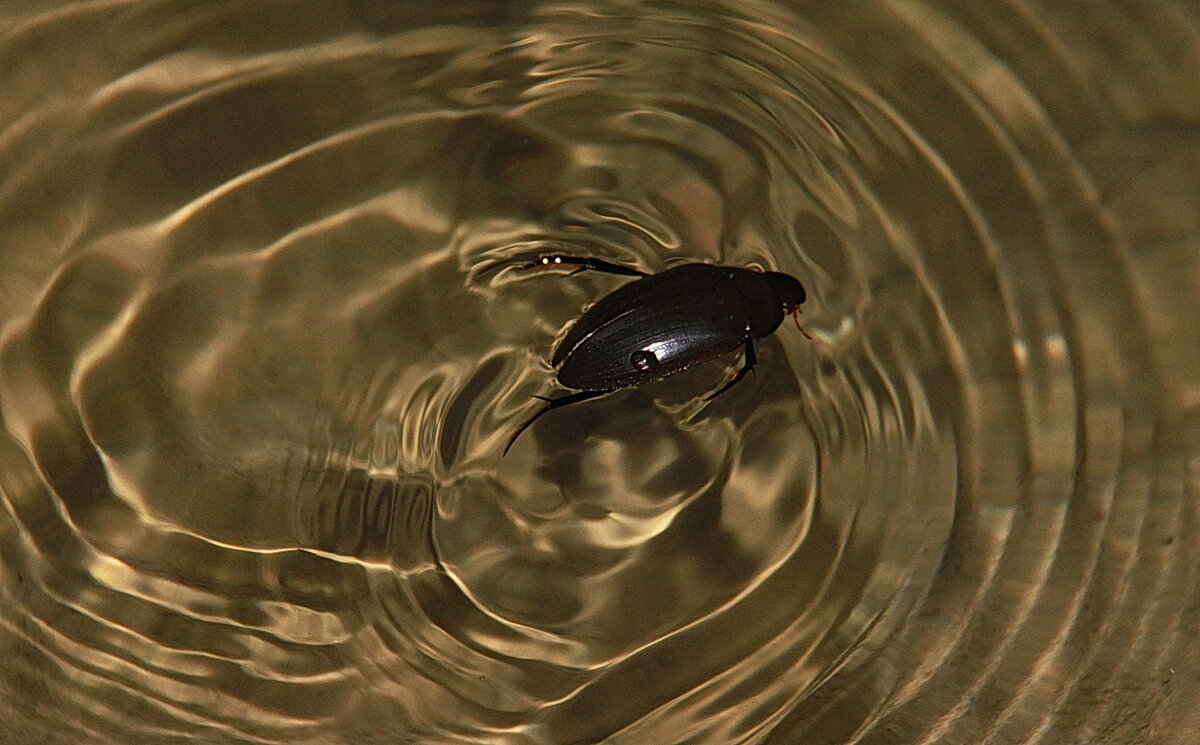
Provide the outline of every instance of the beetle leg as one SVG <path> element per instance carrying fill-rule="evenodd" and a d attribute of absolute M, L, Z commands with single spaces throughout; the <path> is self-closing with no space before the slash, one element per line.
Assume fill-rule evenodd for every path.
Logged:
<path fill-rule="evenodd" d="M 582 391 L 554 399 L 536 396 L 547 403 L 531 417 L 518 427 L 508 442 L 504 450 L 505 456 L 519 435 L 543 415 L 552 410 L 600 396 L 611 392 L 611 389 Z"/>
<path fill-rule="evenodd" d="M 566 255 L 552 255 L 533 260 L 522 265 L 521 269 L 528 269 L 545 266 L 566 265 L 578 266 L 571 274 L 591 270 L 621 275 L 643 277 L 649 275 L 637 269 L 595 258 L 570 256 Z"/>
<path fill-rule="evenodd" d="M 748 373 L 753 371 L 757 362 L 752 338 L 748 337 L 745 339 L 744 354 L 744 363 L 742 367 L 728 382 L 715 392 L 706 397 L 705 401 L 711 401 L 726 392 L 745 377 Z"/>

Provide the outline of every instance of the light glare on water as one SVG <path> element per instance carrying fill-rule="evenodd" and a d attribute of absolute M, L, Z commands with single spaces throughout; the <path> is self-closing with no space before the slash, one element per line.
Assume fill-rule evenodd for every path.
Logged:
<path fill-rule="evenodd" d="M 714 743 L 1179 743 L 1200 741 L 1198 489 L 1200 485 L 1200 218 L 1200 11 L 1164 0 L 1140 3 L 796 2 L 223 2 L 194 5 L 130 2 L 13 2 L 0 15 L 0 514 L 0 732 L 5 743 Z M 583 309 L 630 278 L 520 266 L 554 253 L 594 256 L 651 272 L 694 261 L 788 272 L 808 289 L 801 319 L 759 342 L 756 374 L 714 401 L 704 401 L 742 362 L 735 356 L 547 414 L 501 455 L 511 434 L 555 388 L 549 353 Z"/>

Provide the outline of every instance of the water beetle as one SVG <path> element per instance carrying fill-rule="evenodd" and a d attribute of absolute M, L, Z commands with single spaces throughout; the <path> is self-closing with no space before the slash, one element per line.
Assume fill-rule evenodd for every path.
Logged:
<path fill-rule="evenodd" d="M 553 399 L 536 396 L 547 403 L 515 431 L 504 449 L 505 455 L 520 434 L 548 411 L 666 376 L 744 347 L 744 364 L 729 381 L 705 399 L 712 400 L 742 380 L 756 365 L 754 341 L 774 333 L 786 315 L 796 313 L 807 297 L 802 284 L 789 274 L 699 263 L 684 264 L 653 274 L 595 258 L 554 255 L 528 262 L 521 267 L 576 265 L 575 273 L 588 270 L 640 277 L 599 300 L 576 321 L 551 355 L 560 385 L 577 392 Z"/>

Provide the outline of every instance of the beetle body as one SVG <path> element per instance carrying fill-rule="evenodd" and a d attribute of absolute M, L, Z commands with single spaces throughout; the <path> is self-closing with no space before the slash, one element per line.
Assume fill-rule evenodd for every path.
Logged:
<path fill-rule="evenodd" d="M 747 338 L 756 339 L 773 334 L 785 316 L 764 273 L 741 268 L 696 263 L 678 266 L 625 285 L 600 300 L 578 319 L 555 349 L 550 362 L 557 370 L 557 380 L 565 387 L 578 390 L 612 390 L 636 385 L 671 374 L 738 349 Z"/>
<path fill-rule="evenodd" d="M 576 271 L 591 270 L 642 277 L 604 297 L 582 315 L 555 348 L 550 360 L 560 385 L 578 392 L 550 400 L 512 435 L 505 453 L 522 431 L 550 410 L 670 375 L 744 347 L 745 363 L 735 376 L 708 399 L 715 398 L 741 380 L 756 364 L 753 341 L 774 333 L 786 315 L 797 311 L 807 296 L 800 282 L 787 274 L 697 263 L 682 265 L 651 275 L 603 260 L 556 256 L 543 258 L 524 266 L 576 264 Z"/>

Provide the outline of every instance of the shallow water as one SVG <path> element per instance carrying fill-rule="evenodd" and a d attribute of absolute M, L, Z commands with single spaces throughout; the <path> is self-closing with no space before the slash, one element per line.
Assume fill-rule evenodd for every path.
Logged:
<path fill-rule="evenodd" d="M 873 743 L 1192 743 L 1200 740 L 1200 323 L 1200 8 L 1176 2 L 474 2 L 15 2 L 0 5 L 0 724 L 5 743 Z M 759 342 L 757 374 L 711 404 L 703 399 L 741 364 L 736 356 L 546 415 L 501 456 L 510 434 L 556 387 L 548 355 L 580 311 L 628 278 L 520 269 L 522 261 L 564 251 L 656 270 L 691 260 L 772 269 L 798 276 L 810 293 L 800 321 Z"/>

